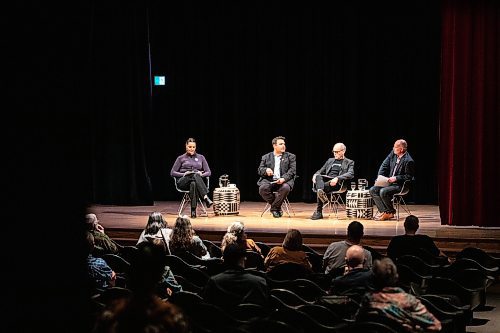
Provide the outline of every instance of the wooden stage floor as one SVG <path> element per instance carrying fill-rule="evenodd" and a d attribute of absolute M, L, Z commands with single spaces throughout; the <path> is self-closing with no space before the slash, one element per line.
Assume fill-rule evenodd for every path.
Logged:
<path fill-rule="evenodd" d="M 198 217 L 191 220 L 194 228 L 200 237 L 216 242 L 220 241 L 228 225 L 234 221 L 244 222 L 249 238 L 268 243 L 272 245 L 281 243 L 287 230 L 293 228 L 300 230 L 303 235 L 304 242 L 322 253 L 332 241 L 345 239 L 347 226 L 354 219 L 347 219 L 345 209 L 339 210 L 338 220 L 333 212 L 328 218 L 325 213 L 323 220 L 309 220 L 317 204 L 311 203 L 295 202 L 291 203 L 294 214 L 288 218 L 286 214 L 281 218 L 274 218 L 268 211 L 262 218 L 260 215 L 266 203 L 260 202 L 241 202 L 238 215 L 215 215 L 213 209 L 209 210 L 208 217 Z M 438 246 L 446 253 L 451 256 L 468 246 L 479 247 L 492 254 L 500 254 L 500 228 L 460 227 L 441 225 L 439 207 L 434 205 L 409 205 L 410 212 L 420 218 L 420 226 L 419 233 L 428 235 L 435 239 Z M 134 245 L 147 221 L 148 215 L 155 210 L 161 212 L 168 222 L 169 226 L 173 226 L 177 213 L 179 202 L 169 201 L 157 201 L 151 206 L 122 206 L 92 205 L 88 211 L 96 213 L 101 223 L 105 228 L 108 235 L 122 244 Z M 407 214 L 401 209 L 400 214 L 400 220 L 377 221 L 364 219 L 356 219 L 364 225 L 365 235 L 363 239 L 363 244 L 371 246 L 384 253 L 391 238 L 396 235 L 404 234 L 403 222 Z M 189 213 L 189 208 L 185 208 L 184 213 Z M 324 212 L 329 213 L 325 208 Z"/>

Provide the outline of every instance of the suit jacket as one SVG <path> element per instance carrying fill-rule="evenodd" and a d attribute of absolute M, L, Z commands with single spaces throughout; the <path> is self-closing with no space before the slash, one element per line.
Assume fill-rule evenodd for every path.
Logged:
<path fill-rule="evenodd" d="M 378 175 L 382 175 L 390 178 L 395 167 L 396 169 L 395 176 L 397 180 L 396 183 L 401 187 L 406 180 L 411 181 L 414 179 L 415 165 L 414 161 L 407 151 L 401 158 L 399 164 L 397 164 L 397 156 L 392 150 L 385 159 L 379 168 Z"/>
<path fill-rule="evenodd" d="M 296 156 L 293 154 L 288 152 L 284 152 L 281 159 L 280 166 L 280 170 L 281 178 L 284 178 L 286 183 L 292 188 L 293 188 L 295 176 L 296 176 Z M 264 183 L 269 183 L 273 181 L 273 176 L 266 176 L 266 169 L 269 168 L 274 170 L 275 162 L 274 153 L 270 152 L 262 156 L 260 164 L 257 172 L 260 177 L 257 183 L 258 186 L 260 186 Z"/>
<path fill-rule="evenodd" d="M 354 161 L 350 159 L 344 157 L 341 164 L 341 169 L 338 176 L 336 177 L 340 180 L 348 180 L 354 178 Z M 322 167 L 322 168 L 318 170 L 315 174 L 327 175 L 330 171 L 333 166 L 333 164 L 335 160 L 335 158 L 329 158 Z"/>

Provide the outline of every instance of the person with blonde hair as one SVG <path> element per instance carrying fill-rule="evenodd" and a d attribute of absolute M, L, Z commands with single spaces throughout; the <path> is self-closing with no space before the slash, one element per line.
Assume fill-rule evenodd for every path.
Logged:
<path fill-rule="evenodd" d="M 222 252 L 228 244 L 234 244 L 234 243 L 238 244 L 247 250 L 251 250 L 261 254 L 261 250 L 253 240 L 248 238 L 246 234 L 245 229 L 243 222 L 236 221 L 229 225 L 226 233 L 223 237 L 221 244 Z"/>

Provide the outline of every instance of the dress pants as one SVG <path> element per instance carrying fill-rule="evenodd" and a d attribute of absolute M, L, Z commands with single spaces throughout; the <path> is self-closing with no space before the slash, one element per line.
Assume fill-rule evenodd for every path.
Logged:
<path fill-rule="evenodd" d="M 206 184 L 203 179 L 199 174 L 189 174 L 178 179 L 177 184 L 178 188 L 185 191 L 189 190 L 189 194 L 191 205 L 191 210 L 196 209 L 198 200 L 198 198 L 202 198 L 207 195 L 208 191 Z"/>
<path fill-rule="evenodd" d="M 291 190 L 290 186 L 286 183 L 280 184 L 262 183 L 259 188 L 259 193 L 264 200 L 271 205 L 271 211 L 277 211 L 277 212 L 281 211 L 281 207 L 283 202 Z M 272 192 L 277 192 L 276 195 Z"/>
<path fill-rule="evenodd" d="M 316 190 L 323 189 L 326 194 L 339 190 L 340 188 L 339 182 L 334 186 L 330 186 L 329 180 L 331 180 L 329 178 L 325 178 L 320 175 L 316 175 L 316 179 L 315 177 L 316 182 L 314 186 Z M 324 204 L 317 196 L 317 211 L 322 213 L 322 209 Z"/>
<path fill-rule="evenodd" d="M 391 185 L 384 187 L 375 186 L 371 187 L 369 191 L 372 198 L 379 211 L 383 213 L 396 213 L 392 201 L 393 195 L 401 191 L 400 185 L 394 184 L 396 185 Z"/>

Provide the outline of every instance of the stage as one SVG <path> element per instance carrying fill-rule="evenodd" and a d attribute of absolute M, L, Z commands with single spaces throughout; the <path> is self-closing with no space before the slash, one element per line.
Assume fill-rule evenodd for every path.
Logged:
<path fill-rule="evenodd" d="M 265 202 L 241 202 L 239 207 L 238 214 L 224 215 L 215 215 L 213 208 L 209 209 L 207 217 L 198 216 L 191 221 L 196 232 L 200 237 L 219 243 L 228 225 L 234 221 L 244 222 L 248 236 L 256 241 L 260 241 L 273 245 L 281 244 L 285 233 L 288 229 L 293 228 L 300 230 L 303 235 L 304 243 L 323 253 L 330 242 L 345 239 L 347 226 L 353 219 L 347 218 L 345 209 L 341 209 L 338 214 L 338 219 L 333 212 L 328 216 L 329 211 L 325 209 L 322 220 L 309 220 L 316 207 L 315 203 L 292 202 L 291 207 L 293 211 L 290 218 L 286 214 L 281 218 L 274 218 L 268 211 L 261 217 Z M 500 228 L 468 227 L 460 227 L 441 225 L 439 207 L 434 205 L 407 205 L 412 214 L 418 216 L 420 221 L 420 227 L 418 233 L 430 235 L 444 252 L 451 256 L 468 246 L 479 247 L 492 254 L 500 255 Z M 169 201 L 157 201 L 151 206 L 121 206 L 93 205 L 89 207 L 89 211 L 96 214 L 108 235 L 123 245 L 134 245 L 147 222 L 148 216 L 153 211 L 160 211 L 167 221 L 169 226 L 173 227 L 179 206 L 179 202 Z M 356 219 L 364 225 L 364 233 L 363 244 L 371 246 L 383 253 L 392 237 L 396 235 L 404 234 L 403 222 L 408 213 L 400 209 L 400 220 L 375 221 L 371 219 Z M 189 214 L 188 206 L 183 213 Z"/>

